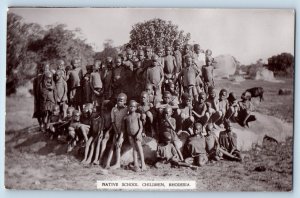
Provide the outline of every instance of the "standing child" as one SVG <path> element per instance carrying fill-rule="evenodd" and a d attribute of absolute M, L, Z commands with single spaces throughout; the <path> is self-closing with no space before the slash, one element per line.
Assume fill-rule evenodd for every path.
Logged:
<path fill-rule="evenodd" d="M 219 93 L 219 109 L 222 113 L 222 117 L 221 118 L 218 122 L 217 124 L 219 125 L 222 124 L 225 118 L 225 116 L 229 108 L 229 104 L 227 98 L 227 90 L 225 89 L 221 89 Z"/>
<path fill-rule="evenodd" d="M 101 104 L 102 103 L 101 99 L 102 93 L 101 95 L 102 87 L 103 87 L 101 77 L 99 71 L 101 64 L 101 60 L 96 59 L 93 66 L 93 72 L 91 73 L 90 80 L 90 85 L 92 92 L 92 98 L 93 104 L 96 108 L 96 109 L 100 110 Z"/>
<path fill-rule="evenodd" d="M 67 80 L 67 75 L 66 77 L 67 73 L 66 75 L 65 62 L 61 59 L 59 59 L 58 62 L 57 71 L 61 71 L 63 73 L 62 76 L 65 81 Z"/>
<path fill-rule="evenodd" d="M 117 106 L 112 109 L 111 114 L 112 128 L 113 126 L 114 133 L 112 145 L 109 152 L 107 160 L 106 167 L 104 168 L 110 168 L 110 165 L 113 154 L 114 149 L 116 149 L 116 164 L 111 167 L 112 169 L 120 168 L 121 149 L 124 138 L 123 139 L 124 133 L 124 117 L 127 115 L 128 109 L 126 105 L 127 98 L 127 94 L 121 93 L 117 96 Z"/>
<path fill-rule="evenodd" d="M 196 86 L 198 93 L 204 91 L 203 88 L 204 87 L 202 79 L 202 66 L 205 65 L 205 55 L 199 44 L 195 44 L 194 47 L 193 61 L 194 63 L 195 68 L 198 70 L 199 74 L 197 75 L 196 82 Z"/>
<path fill-rule="evenodd" d="M 164 72 L 165 84 L 169 83 L 170 81 L 174 81 L 176 77 L 176 73 L 177 69 L 176 60 L 174 56 L 172 54 L 172 48 L 169 46 L 167 46 L 166 49 L 166 56 L 164 58 Z"/>
<path fill-rule="evenodd" d="M 129 140 L 130 143 L 133 149 L 134 171 L 138 171 L 140 168 L 138 164 L 138 159 L 137 154 L 138 152 L 141 162 L 141 170 L 144 171 L 146 170 L 146 166 L 144 160 L 144 155 L 142 146 L 141 141 L 142 143 L 142 134 L 143 128 L 141 120 L 141 114 L 137 113 L 136 114 L 137 106 L 137 102 L 133 100 L 131 100 L 129 104 L 129 114 L 124 118 L 125 122 L 126 130 Z"/>
<path fill-rule="evenodd" d="M 68 107 L 67 102 L 67 95 L 68 91 L 67 88 L 67 84 L 64 79 L 63 76 L 64 75 L 62 70 L 58 70 L 56 73 L 56 80 L 55 84 L 56 98 L 57 104 L 58 104 L 60 108 L 60 112 L 64 113 L 63 114 L 63 118 L 66 117 L 66 111 Z"/>
<path fill-rule="evenodd" d="M 80 85 L 81 80 L 83 77 L 83 72 L 80 66 L 80 62 L 81 62 L 79 58 L 74 58 L 73 60 L 72 58 L 71 64 L 73 68 L 71 69 L 67 75 L 67 80 L 69 95 L 69 100 L 68 100 L 71 105 L 72 106 L 76 109 L 81 109 L 81 83 Z"/>
<path fill-rule="evenodd" d="M 208 93 L 208 87 L 213 87 L 215 86 L 214 79 L 214 75 L 213 73 L 214 67 L 212 66 L 213 60 L 211 56 L 211 50 L 207 49 L 209 50 L 206 50 L 206 64 L 202 67 L 202 71 L 204 87 L 206 93 Z"/>
<path fill-rule="evenodd" d="M 162 47 L 161 45 L 157 47 L 157 51 L 156 52 L 158 57 L 158 61 L 161 67 L 164 68 L 164 63 L 165 65 L 163 54 L 164 56 L 164 52 L 163 45 Z"/>
<path fill-rule="evenodd" d="M 173 45 L 174 47 L 174 55 L 176 62 L 176 74 L 178 75 L 182 68 L 182 55 L 180 51 L 180 42 L 179 40 L 175 40 Z"/>
<path fill-rule="evenodd" d="M 178 79 L 180 83 L 183 87 L 183 91 L 188 93 L 195 98 L 192 98 L 197 101 L 198 97 L 198 92 L 196 86 L 196 79 L 199 73 L 199 71 L 194 68 L 193 65 L 192 57 L 187 55 L 186 54 L 185 59 L 186 67 L 182 68 L 182 69 L 178 76 Z"/>
<path fill-rule="evenodd" d="M 40 106 L 42 117 L 42 132 L 45 132 L 45 128 L 47 125 L 47 124 L 49 121 L 50 116 L 54 106 L 56 105 L 55 92 L 55 85 L 53 80 L 53 76 L 52 72 L 48 71 L 44 74 L 42 83 L 40 84 L 40 88 L 39 88 L 41 92 L 40 101 Z"/>
<path fill-rule="evenodd" d="M 164 79 L 164 73 L 162 67 L 159 66 L 158 57 L 157 55 L 153 55 L 152 58 L 152 64 L 151 66 L 147 68 L 146 73 L 146 83 L 148 84 L 152 84 L 154 88 L 155 97 L 156 96 L 161 95 L 161 86 Z"/>
<path fill-rule="evenodd" d="M 93 65 L 87 65 L 86 68 L 87 72 L 86 73 L 81 80 L 82 94 L 82 101 L 81 99 L 82 104 L 91 103 L 92 103 L 92 91 L 90 83 L 91 74 L 93 71 Z"/>
<path fill-rule="evenodd" d="M 93 164 L 100 165 L 98 164 L 103 164 L 103 155 L 108 141 L 112 135 L 111 130 L 112 132 L 111 119 L 111 113 L 113 106 L 114 105 L 112 101 L 107 100 L 102 103 L 101 114 L 101 115 L 103 119 L 103 133 L 102 140 L 100 136 L 99 135 L 97 142 L 95 157 Z M 100 148 L 101 145 L 101 150 Z"/>

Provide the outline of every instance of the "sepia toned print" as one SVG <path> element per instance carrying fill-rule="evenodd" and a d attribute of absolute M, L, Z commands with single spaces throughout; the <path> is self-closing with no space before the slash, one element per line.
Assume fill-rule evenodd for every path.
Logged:
<path fill-rule="evenodd" d="M 221 9 L 103 8 L 9 8 L 7 15 L 7 59 L 5 158 L 5 185 L 6 189 L 81 190 L 216 191 L 291 191 L 293 175 L 294 67 L 294 26 L 295 12 L 290 9 Z"/>

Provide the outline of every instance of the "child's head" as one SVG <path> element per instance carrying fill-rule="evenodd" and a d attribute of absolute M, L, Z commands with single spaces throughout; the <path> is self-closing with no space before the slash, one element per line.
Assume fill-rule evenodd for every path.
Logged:
<path fill-rule="evenodd" d="M 73 120 L 79 122 L 80 120 L 80 112 L 78 110 L 74 110 L 73 113 Z"/>
<path fill-rule="evenodd" d="M 86 66 L 87 74 L 88 74 L 92 73 L 94 68 L 94 65 L 88 65 Z"/>
<path fill-rule="evenodd" d="M 150 94 L 152 94 L 153 90 L 153 85 L 149 83 L 145 86 L 147 87 L 145 88 L 147 93 Z"/>
<path fill-rule="evenodd" d="M 68 107 L 67 109 L 66 116 L 67 118 L 71 118 L 73 114 L 73 111 L 76 109 L 73 107 Z"/>
<path fill-rule="evenodd" d="M 170 133 L 168 132 L 163 132 L 162 135 L 162 142 L 167 144 L 171 142 L 172 137 Z"/>
<path fill-rule="evenodd" d="M 111 57 L 107 57 L 106 60 L 106 67 L 108 68 L 112 68 L 113 64 L 113 58 Z"/>
<path fill-rule="evenodd" d="M 225 120 L 224 121 L 224 126 L 227 132 L 231 132 L 232 130 L 232 126 L 231 122 L 227 119 Z"/>
<path fill-rule="evenodd" d="M 138 58 L 140 61 L 144 60 L 145 56 L 144 58 L 144 51 L 143 50 L 139 50 L 138 53 Z"/>
<path fill-rule="evenodd" d="M 175 83 L 173 81 L 169 81 L 168 85 L 169 91 L 174 92 L 175 90 Z"/>
<path fill-rule="evenodd" d="M 90 114 L 91 116 L 91 111 L 89 106 L 85 106 L 82 111 L 82 114 L 84 118 L 89 118 Z"/>
<path fill-rule="evenodd" d="M 45 86 L 51 86 L 52 85 L 53 77 L 53 73 L 50 71 L 46 71 L 44 74 L 44 80 Z"/>
<path fill-rule="evenodd" d="M 206 98 L 206 96 L 205 92 L 200 92 L 198 98 L 199 103 L 201 103 L 201 104 L 205 102 Z"/>
<path fill-rule="evenodd" d="M 146 57 L 149 59 L 151 58 L 152 54 L 152 48 L 149 46 L 147 46 L 145 50 Z"/>
<path fill-rule="evenodd" d="M 208 86 L 208 94 L 210 98 L 215 98 L 216 97 L 215 88 L 214 89 L 211 85 L 209 88 Z"/>
<path fill-rule="evenodd" d="M 155 54 L 151 56 L 153 57 L 151 59 L 153 63 L 152 66 L 154 67 L 159 65 L 158 59 L 159 57 Z"/>
<path fill-rule="evenodd" d="M 131 113 L 136 111 L 137 109 L 138 103 L 134 100 L 130 100 L 129 105 L 129 112 L 131 112 Z"/>
<path fill-rule="evenodd" d="M 241 98 L 243 101 L 250 100 L 252 95 L 251 94 L 251 93 L 247 91 L 245 92 L 241 95 Z"/>
<path fill-rule="evenodd" d="M 95 106 L 91 103 L 87 103 L 86 105 L 85 103 L 85 108 L 89 111 L 90 115 L 93 111 L 94 107 L 97 107 Z"/>
<path fill-rule="evenodd" d="M 225 89 L 221 89 L 219 93 L 219 99 L 224 100 L 227 98 L 227 90 Z"/>
<path fill-rule="evenodd" d="M 131 60 L 133 56 L 133 52 L 132 49 L 128 48 L 126 51 L 126 55 L 128 60 Z"/>
<path fill-rule="evenodd" d="M 190 44 L 186 44 L 184 47 L 184 53 L 186 54 L 190 53 L 191 49 L 191 45 Z"/>
<path fill-rule="evenodd" d="M 124 107 L 126 103 L 127 99 L 127 95 L 124 93 L 120 93 L 117 97 L 117 106 L 120 107 Z"/>
<path fill-rule="evenodd" d="M 144 90 L 141 94 L 141 103 L 148 103 L 149 101 L 149 94 L 145 91 Z"/>
<path fill-rule="evenodd" d="M 75 59 L 74 57 L 71 61 L 71 65 L 74 67 L 72 68 L 76 68 L 80 66 L 80 64 L 81 60 L 77 57 Z"/>
<path fill-rule="evenodd" d="M 164 52 L 163 51 L 163 47 L 162 46 L 158 46 L 156 50 L 157 55 L 160 57 L 162 57 Z"/>
<path fill-rule="evenodd" d="M 171 117 L 173 112 L 173 110 L 170 106 L 166 106 L 164 109 L 164 111 L 163 111 L 166 116 L 167 117 Z"/>
<path fill-rule="evenodd" d="M 95 59 L 94 61 L 93 70 L 99 70 L 101 66 L 102 63 L 100 59 Z"/>
<path fill-rule="evenodd" d="M 174 48 L 174 50 L 179 50 L 180 48 L 180 41 L 179 40 L 175 40 L 173 44 Z"/>
<path fill-rule="evenodd" d="M 61 70 L 65 70 L 65 64 L 63 60 L 61 59 L 59 59 L 57 63 L 58 64 L 57 69 Z"/>
<path fill-rule="evenodd" d="M 41 64 L 39 68 L 41 68 L 39 70 L 41 71 L 38 73 L 42 73 L 42 74 L 48 71 L 50 71 L 50 64 L 47 62 L 45 62 Z"/>
<path fill-rule="evenodd" d="M 211 56 L 212 55 L 212 51 L 209 49 L 208 48 L 205 52 L 206 57 L 207 56 Z"/>
<path fill-rule="evenodd" d="M 193 61 L 192 57 L 188 55 L 189 56 L 185 56 L 185 62 L 188 67 L 191 66 L 192 66 Z"/>
<path fill-rule="evenodd" d="M 172 47 L 171 46 L 167 46 L 165 49 L 166 53 L 166 55 L 171 55 L 172 53 Z"/>
<path fill-rule="evenodd" d="M 228 98 L 227 98 L 230 103 L 233 103 L 237 101 L 237 98 L 234 92 L 230 92 L 228 96 Z"/>
<path fill-rule="evenodd" d="M 196 54 L 200 54 L 201 52 L 201 48 L 199 44 L 194 44 L 194 51 Z"/>
<path fill-rule="evenodd" d="M 55 77 L 57 82 L 59 80 L 62 79 L 63 75 L 64 74 L 62 70 L 57 70 L 56 73 Z"/>
<path fill-rule="evenodd" d="M 188 93 L 183 93 L 181 99 L 182 99 L 182 103 L 187 106 L 188 106 L 192 104 L 192 98 L 190 94 Z"/>
<path fill-rule="evenodd" d="M 195 122 L 194 129 L 194 133 L 197 135 L 201 135 L 203 132 L 203 125 L 201 123 L 197 122 L 196 124 Z"/>
<path fill-rule="evenodd" d="M 60 109 L 59 105 L 54 105 L 52 110 L 52 114 L 56 116 L 58 116 L 60 113 Z"/>
<path fill-rule="evenodd" d="M 210 135 L 213 129 L 213 124 L 212 123 L 208 123 L 206 127 L 207 136 L 208 135 Z"/>
<path fill-rule="evenodd" d="M 171 96 L 172 96 L 170 92 L 169 91 L 165 91 L 163 94 L 163 101 L 165 104 L 169 104 L 171 101 Z"/>
<path fill-rule="evenodd" d="M 122 63 L 122 59 L 119 55 L 116 59 L 116 65 L 117 67 L 121 66 Z"/>

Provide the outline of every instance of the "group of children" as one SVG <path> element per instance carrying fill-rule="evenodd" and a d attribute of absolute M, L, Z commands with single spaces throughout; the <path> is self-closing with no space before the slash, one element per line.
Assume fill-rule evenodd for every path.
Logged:
<path fill-rule="evenodd" d="M 63 59 L 58 61 L 56 71 L 51 70 L 49 64 L 44 64 L 34 81 L 33 86 L 35 105 L 34 118 L 38 119 L 41 131 L 53 138 L 62 139 L 68 143 L 68 151 L 72 150 L 76 145 L 86 147 L 82 163 L 100 164 L 107 168 L 119 168 L 121 164 L 121 152 L 124 139 L 129 142 L 133 149 L 133 170 L 146 170 L 145 159 L 142 144 L 144 136 L 150 136 L 158 141 L 157 156 L 155 166 L 159 167 L 161 163 L 170 163 L 176 166 L 201 166 L 209 160 L 218 160 L 224 157 L 236 160 L 241 160 L 237 145 L 237 135 L 232 131 L 231 122 L 235 122 L 247 127 L 249 122 L 255 120 L 255 116 L 251 114 L 253 107 L 250 101 L 251 97 L 247 92 L 242 95 L 239 102 L 233 92 L 228 93 L 227 89 L 222 89 L 217 98 L 213 75 L 213 60 L 211 50 L 203 51 L 197 43 L 193 46 L 185 44 L 182 52 L 180 48 L 180 42 L 176 40 L 173 47 L 169 46 L 164 47 L 158 46 L 155 51 L 150 47 L 140 48 L 136 50 L 128 48 L 114 59 L 108 56 L 105 61 L 95 59 L 94 64 L 86 66 L 86 72 L 82 69 L 79 58 L 74 58 L 71 62 L 71 68 L 65 67 Z M 183 132 L 189 136 L 186 143 L 181 149 L 181 142 L 179 137 Z M 213 132 L 214 128 L 218 128 L 225 126 L 225 131 L 220 132 L 219 139 Z M 116 159 L 115 164 L 111 166 L 112 157 L 115 153 Z M 141 166 L 137 163 L 140 158 Z"/>

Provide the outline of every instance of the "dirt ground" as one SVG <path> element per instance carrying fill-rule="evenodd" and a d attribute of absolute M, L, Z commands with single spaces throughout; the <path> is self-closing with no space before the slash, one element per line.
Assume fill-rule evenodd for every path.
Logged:
<path fill-rule="evenodd" d="M 5 186 L 9 189 L 75 189 L 96 190 L 96 180 L 195 180 L 197 183 L 197 191 L 292 191 L 293 161 L 293 137 L 288 137 L 278 145 L 274 145 L 264 148 L 258 145 L 247 151 L 243 151 L 244 160 L 240 163 L 238 162 L 222 161 L 215 163 L 210 163 L 196 170 L 188 168 L 171 168 L 167 164 L 159 170 L 149 165 L 147 172 L 134 172 L 123 167 L 119 170 L 111 170 L 106 173 L 102 171 L 99 166 L 91 165 L 86 166 L 81 164 L 78 155 L 66 155 L 66 145 L 57 142 L 49 140 L 37 131 L 37 124 L 36 120 L 31 119 L 33 107 L 33 98 L 26 98 L 8 97 L 6 101 L 5 171 Z M 293 95 L 281 96 L 277 96 L 279 88 L 287 88 L 292 89 L 293 84 L 293 80 L 287 80 L 283 83 L 273 83 L 269 82 L 248 80 L 240 83 L 233 83 L 226 80 L 221 80 L 216 82 L 217 87 L 236 92 L 238 96 L 247 88 L 258 86 L 263 86 L 265 90 L 265 101 L 260 103 L 255 98 L 256 109 L 259 113 L 277 117 L 292 126 L 293 118 Z"/>

